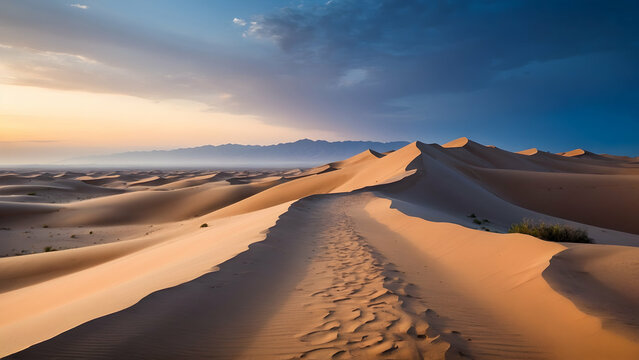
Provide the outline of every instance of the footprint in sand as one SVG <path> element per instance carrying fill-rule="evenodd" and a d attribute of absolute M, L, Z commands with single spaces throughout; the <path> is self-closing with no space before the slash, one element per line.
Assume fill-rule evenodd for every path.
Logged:
<path fill-rule="evenodd" d="M 366 244 L 366 239 L 355 233 L 347 215 L 343 214 L 341 218 L 325 228 L 327 233 L 320 235 L 324 242 L 314 261 L 313 273 L 323 275 L 323 280 L 311 282 L 305 285 L 309 302 L 303 306 L 310 311 L 317 311 L 319 322 L 312 325 L 299 337 L 300 341 L 308 345 L 305 352 L 298 353 L 297 357 L 308 359 L 351 358 L 374 358 L 379 357 L 402 358 L 417 358 L 429 347 L 434 347 L 431 337 L 427 337 L 429 326 L 426 318 L 433 313 L 415 314 L 407 311 L 403 306 L 404 302 L 409 296 L 409 289 L 415 286 L 405 282 L 402 278 L 402 273 L 378 255 L 372 247 Z"/>

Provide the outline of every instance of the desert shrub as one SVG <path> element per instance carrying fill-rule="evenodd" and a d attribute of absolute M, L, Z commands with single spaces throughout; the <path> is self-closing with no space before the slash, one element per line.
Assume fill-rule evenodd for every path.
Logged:
<path fill-rule="evenodd" d="M 203 223 L 200 227 L 203 228 L 208 227 L 208 224 L 207 223 Z"/>
<path fill-rule="evenodd" d="M 44 248 L 44 252 L 48 252 L 55 251 L 57 250 L 51 246 L 47 246 L 45 247 Z"/>
<path fill-rule="evenodd" d="M 468 215 L 468 217 L 472 218 L 476 218 L 476 215 L 474 213 L 470 213 L 472 214 Z"/>
<path fill-rule="evenodd" d="M 44 228 L 49 228 L 49 226 L 45 224 L 46 225 L 41 226 Z"/>
<path fill-rule="evenodd" d="M 34 192 L 31 192 L 26 195 L 31 196 L 35 196 L 38 194 Z"/>
<path fill-rule="evenodd" d="M 522 222 L 511 225 L 508 231 L 510 233 L 520 233 L 530 235 L 544 240 L 556 242 L 592 243 L 592 239 L 588 237 L 587 232 L 582 229 L 576 229 L 566 225 L 556 224 L 547 224 L 543 222 L 534 222 L 529 219 L 524 219 Z"/>
<path fill-rule="evenodd" d="M 473 223 L 478 224 L 478 225 L 483 223 L 479 220 L 475 218 L 474 220 L 473 218 Z"/>

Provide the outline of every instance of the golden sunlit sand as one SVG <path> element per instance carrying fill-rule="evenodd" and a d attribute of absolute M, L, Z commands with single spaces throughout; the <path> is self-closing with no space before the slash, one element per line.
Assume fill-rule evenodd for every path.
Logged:
<path fill-rule="evenodd" d="M 66 358 L 242 358 L 265 359 L 389 358 L 396 359 L 639 359 L 639 204 L 639 164 L 636 159 L 600 155 L 579 149 L 555 155 L 533 148 L 514 153 L 461 138 L 442 145 L 415 142 L 387 154 L 369 150 L 352 157 L 310 169 L 233 171 L 175 170 L 6 171 L 0 174 L 0 303 L 0 356 L 19 359 Z M 526 218 L 586 230 L 593 243 L 581 244 L 545 241 L 528 235 L 507 233 L 510 225 Z"/>

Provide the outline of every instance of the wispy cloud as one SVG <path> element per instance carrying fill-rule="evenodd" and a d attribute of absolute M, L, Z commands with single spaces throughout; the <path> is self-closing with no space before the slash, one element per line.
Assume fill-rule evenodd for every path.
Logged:
<path fill-rule="evenodd" d="M 74 89 L 91 86 L 90 81 L 107 76 L 112 80 L 117 78 L 124 70 L 111 67 L 87 56 L 65 52 L 43 50 L 22 46 L 5 46 L 0 43 L 0 56 L 2 60 L 0 64 L 5 70 L 0 77 L 0 83 L 68 89 Z"/>
<path fill-rule="evenodd" d="M 86 10 L 89 8 L 88 6 L 83 4 L 76 3 L 74 4 L 70 4 L 71 7 L 74 7 L 79 9 Z"/>
<path fill-rule="evenodd" d="M 367 70 L 363 69 L 350 69 L 341 76 L 338 81 L 338 86 L 342 87 L 346 87 L 355 85 L 360 83 L 366 80 L 369 75 Z"/>
<path fill-rule="evenodd" d="M 233 20 L 233 23 L 240 26 L 246 26 L 247 22 L 243 19 L 235 17 Z"/>

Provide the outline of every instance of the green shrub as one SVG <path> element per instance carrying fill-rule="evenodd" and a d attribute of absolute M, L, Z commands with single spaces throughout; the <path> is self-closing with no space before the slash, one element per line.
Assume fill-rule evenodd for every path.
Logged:
<path fill-rule="evenodd" d="M 207 223 L 203 223 L 200 227 L 203 228 L 208 227 L 208 224 Z"/>
<path fill-rule="evenodd" d="M 473 218 L 473 223 L 478 224 L 478 225 L 483 223 L 479 220 L 475 218 L 474 220 Z"/>
<path fill-rule="evenodd" d="M 524 219 L 522 222 L 511 225 L 508 231 L 510 233 L 520 233 L 530 235 L 544 240 L 556 242 L 592 243 L 592 239 L 588 237 L 587 232 L 582 229 L 576 229 L 566 225 L 556 224 L 546 224 L 542 222 L 538 222 L 536 223 L 529 219 Z"/>
<path fill-rule="evenodd" d="M 47 246 L 45 247 L 44 248 L 44 252 L 48 252 L 55 251 L 57 250 L 51 246 Z"/>
<path fill-rule="evenodd" d="M 472 214 L 468 215 L 468 217 L 472 218 L 476 218 L 476 215 L 474 213 L 470 213 Z"/>

